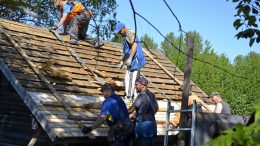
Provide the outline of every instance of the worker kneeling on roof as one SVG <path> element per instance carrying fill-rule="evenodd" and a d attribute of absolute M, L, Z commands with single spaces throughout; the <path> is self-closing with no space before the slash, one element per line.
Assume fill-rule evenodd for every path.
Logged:
<path fill-rule="evenodd" d="M 64 31 L 65 34 L 66 32 L 67 26 L 69 26 L 69 31 L 70 37 L 71 39 L 69 43 L 77 45 L 79 39 L 83 40 L 87 39 L 87 35 L 86 34 L 90 20 L 93 15 L 91 11 L 87 9 L 81 4 L 77 2 L 70 1 L 64 0 L 52 0 L 53 3 L 55 8 L 57 8 L 60 12 L 62 17 L 57 25 L 50 28 L 55 30 L 57 29 L 63 25 Z M 92 44 L 93 42 L 96 48 L 99 44 L 97 46 L 96 41 L 95 41 L 90 40 Z"/>
<path fill-rule="evenodd" d="M 114 87 L 111 84 L 107 83 L 103 85 L 102 84 L 101 91 L 105 99 L 103 102 L 100 115 L 94 124 L 90 127 L 83 127 L 83 131 L 84 133 L 88 133 L 95 129 L 105 122 L 106 121 L 110 128 L 109 132 L 108 133 L 108 139 L 111 145 L 114 146 L 129 146 L 131 137 L 128 135 L 131 134 L 132 126 L 129 118 L 128 111 L 126 105 L 120 96 L 116 95 Z"/>

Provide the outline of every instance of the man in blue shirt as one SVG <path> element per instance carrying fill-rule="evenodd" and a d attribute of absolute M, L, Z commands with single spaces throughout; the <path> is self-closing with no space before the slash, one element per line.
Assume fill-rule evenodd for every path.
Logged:
<path fill-rule="evenodd" d="M 116 26 L 114 31 L 113 32 L 113 33 L 121 35 L 124 39 L 123 44 L 123 53 L 124 53 L 121 61 L 121 65 L 125 64 L 126 66 L 127 64 L 127 68 L 125 76 L 125 87 L 126 97 L 128 98 L 132 98 L 135 96 L 137 96 L 136 92 L 134 92 L 134 87 L 135 81 L 140 75 L 140 68 L 145 67 L 143 66 L 147 63 L 146 62 L 145 56 L 142 49 L 142 46 L 137 36 L 133 30 L 127 29 L 124 23 L 118 23 Z"/>
<path fill-rule="evenodd" d="M 114 87 L 111 84 L 107 83 L 101 86 L 101 91 L 105 99 L 103 102 L 101 110 L 100 115 L 94 124 L 90 127 L 83 127 L 83 131 L 84 133 L 88 133 L 95 129 L 105 122 L 109 125 L 110 129 L 108 134 L 113 133 L 113 135 L 108 135 L 109 137 L 113 136 L 113 137 L 110 141 L 111 146 L 127 146 L 129 145 L 128 132 L 129 128 L 131 128 L 128 112 L 126 105 L 120 96 L 116 95 Z"/>
<path fill-rule="evenodd" d="M 157 126 L 155 118 L 155 115 L 159 108 L 155 95 L 147 89 L 148 81 L 143 77 L 141 77 L 136 80 L 135 85 L 135 86 L 137 93 L 139 93 L 135 101 L 132 106 L 127 111 L 131 114 L 135 109 L 137 114 L 136 118 L 136 122 L 135 133 L 136 133 L 138 146 L 155 146 L 155 140 L 157 133 Z"/>

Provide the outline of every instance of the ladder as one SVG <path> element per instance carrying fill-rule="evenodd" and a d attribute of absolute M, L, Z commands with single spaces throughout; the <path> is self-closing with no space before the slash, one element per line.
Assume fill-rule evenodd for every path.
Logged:
<path fill-rule="evenodd" d="M 195 126 L 195 122 L 196 118 L 195 114 L 196 110 L 196 103 L 197 102 L 193 101 L 192 107 L 191 109 L 179 110 L 174 110 L 174 106 L 171 105 L 171 101 L 169 99 L 168 101 L 166 117 L 166 122 L 165 133 L 164 142 L 164 146 L 168 146 L 168 133 L 171 131 L 190 131 L 191 133 L 190 139 L 190 143 L 189 146 L 194 146 L 194 142 Z M 179 112 L 181 113 L 186 112 L 190 112 L 192 113 L 192 117 L 191 126 L 190 128 L 169 128 L 170 113 L 176 113 Z"/>

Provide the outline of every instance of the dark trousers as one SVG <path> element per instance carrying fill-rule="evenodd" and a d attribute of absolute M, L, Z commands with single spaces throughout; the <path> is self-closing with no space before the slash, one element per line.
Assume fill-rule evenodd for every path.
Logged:
<path fill-rule="evenodd" d="M 137 142 L 138 146 L 155 146 L 155 141 L 156 137 L 155 136 L 151 137 L 147 137 L 141 136 L 137 138 Z"/>
<path fill-rule="evenodd" d="M 137 142 L 138 146 L 155 146 L 155 141 L 157 134 L 157 126 L 155 121 L 145 121 L 139 122 L 141 121 L 137 122 L 136 121 L 135 134 L 136 132 Z"/>
<path fill-rule="evenodd" d="M 83 12 L 78 15 L 75 15 L 73 19 L 72 19 L 70 23 L 70 27 L 69 32 L 71 39 L 77 40 L 80 39 L 84 40 L 86 37 L 86 31 L 87 33 L 89 23 L 91 18 L 90 14 L 86 11 L 87 12 Z"/>
<path fill-rule="evenodd" d="M 128 139 L 117 139 L 109 144 L 112 146 L 131 146 L 131 141 Z"/>

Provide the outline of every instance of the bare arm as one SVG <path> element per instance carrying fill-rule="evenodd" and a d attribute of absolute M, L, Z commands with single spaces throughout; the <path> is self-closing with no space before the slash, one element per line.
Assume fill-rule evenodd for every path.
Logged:
<path fill-rule="evenodd" d="M 60 20 L 58 25 L 57 26 L 58 28 L 63 25 L 64 27 L 64 32 L 66 30 L 67 26 L 67 21 L 66 23 L 68 16 L 69 18 L 69 13 L 64 13 L 63 12 L 62 17 Z"/>
<path fill-rule="evenodd" d="M 215 108 L 214 113 L 221 113 L 222 109 L 222 104 L 221 103 L 217 103 Z"/>
<path fill-rule="evenodd" d="M 128 113 L 131 114 L 133 111 L 134 113 L 135 107 L 134 105 L 133 105 L 128 109 Z"/>
<path fill-rule="evenodd" d="M 107 117 L 107 115 L 100 115 L 92 126 L 92 129 L 96 129 L 97 128 L 101 126 L 99 125 L 101 125 L 106 121 Z"/>

